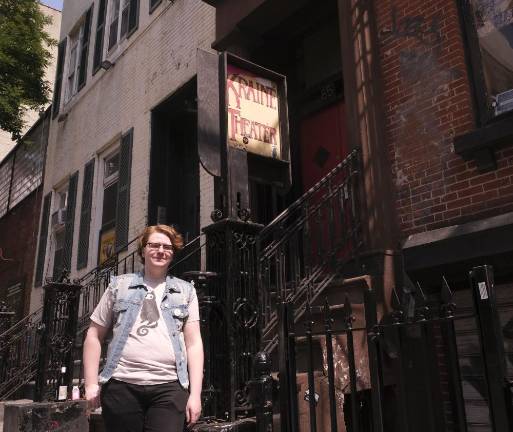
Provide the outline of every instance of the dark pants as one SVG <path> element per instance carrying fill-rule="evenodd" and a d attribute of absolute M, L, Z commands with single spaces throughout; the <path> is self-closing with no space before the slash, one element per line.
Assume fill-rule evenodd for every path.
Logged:
<path fill-rule="evenodd" d="M 154 385 L 134 385 L 111 379 L 108 383 L 102 386 L 101 397 L 102 414 L 106 432 L 182 432 L 184 428 L 186 404 L 189 396 L 187 391 L 183 389 L 177 381 L 169 383 Z"/>

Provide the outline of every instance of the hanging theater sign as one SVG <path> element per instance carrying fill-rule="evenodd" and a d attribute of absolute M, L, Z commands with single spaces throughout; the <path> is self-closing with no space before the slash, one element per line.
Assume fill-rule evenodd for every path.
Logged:
<path fill-rule="evenodd" d="M 230 146 L 275 159 L 281 159 L 280 111 L 279 106 L 278 83 L 228 63 L 227 68 L 226 95 L 227 111 L 227 139 Z"/>

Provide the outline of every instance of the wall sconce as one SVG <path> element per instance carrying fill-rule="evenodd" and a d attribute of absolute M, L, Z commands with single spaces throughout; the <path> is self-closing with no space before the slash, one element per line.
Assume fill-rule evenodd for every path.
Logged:
<path fill-rule="evenodd" d="M 115 66 L 115 62 L 112 62 L 108 60 L 103 60 L 100 65 L 100 69 L 101 68 L 105 70 L 108 70 L 114 66 Z"/>

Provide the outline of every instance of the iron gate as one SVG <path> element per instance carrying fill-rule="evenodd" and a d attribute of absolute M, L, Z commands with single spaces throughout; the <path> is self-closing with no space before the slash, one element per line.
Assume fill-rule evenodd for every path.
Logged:
<path fill-rule="evenodd" d="M 487 266 L 475 267 L 469 274 L 474 306 L 468 313 L 458 313 L 452 293 L 444 278 L 439 301 L 428 300 L 419 285 L 414 286 L 411 282 L 398 293 L 393 292 L 390 312 L 382 315 L 373 290 L 368 287 L 361 291 L 361 298 L 345 299 L 343 307 L 334 306 L 327 300 L 322 304 L 306 302 L 302 324 L 293 318 L 298 315 L 291 302 L 281 302 L 279 309 L 279 369 L 280 373 L 279 430 L 288 432 L 303 431 L 344 431 L 357 432 L 406 431 L 424 432 L 487 430 L 504 432 L 513 430 L 511 391 L 507 370 L 502 335 L 496 304 L 492 269 Z M 474 413 L 469 412 L 460 372 L 461 360 L 458 348 L 456 326 L 471 322 L 478 335 L 483 378 L 485 384 L 483 392 L 489 424 L 476 425 L 467 418 Z M 272 425 L 261 425 L 260 430 L 268 430 Z M 480 367 L 473 370 L 478 374 Z"/>

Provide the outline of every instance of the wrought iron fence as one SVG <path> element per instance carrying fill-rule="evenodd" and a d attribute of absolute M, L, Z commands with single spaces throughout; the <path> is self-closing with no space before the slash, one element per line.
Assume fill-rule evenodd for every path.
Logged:
<path fill-rule="evenodd" d="M 42 307 L 32 314 L 27 316 L 21 320 L 12 327 L 0 335 L 0 400 L 8 398 L 24 385 L 35 377 L 41 337 Z"/>
<path fill-rule="evenodd" d="M 399 292 L 392 293 L 392 312 L 382 314 L 372 287 L 362 287 L 361 296 L 350 301 L 347 297 L 343 306 L 308 300 L 304 306 L 302 326 L 296 320 L 296 307 L 290 299 L 279 303 L 280 420 L 278 429 L 284 432 L 342 430 L 354 432 L 407 431 L 435 432 L 448 431 L 465 432 L 475 427 L 496 432 L 509 430 L 513 427 L 510 385 L 505 367 L 502 334 L 496 327 L 498 314 L 494 299 L 493 277 L 483 276 L 483 266 L 472 271 L 472 287 L 475 309 L 458 314 L 451 290 L 444 279 L 440 297 L 427 299 L 420 287 L 409 284 Z M 490 423 L 475 424 L 466 417 L 473 414 L 466 402 L 460 370 L 462 359 L 458 350 L 456 326 L 466 320 L 472 320 L 474 330 L 480 333 L 480 361 L 483 366 L 474 370 L 474 374 L 481 374 L 485 384 L 483 405 Z M 261 415 L 259 430 L 273 430 L 272 417 Z"/>
<path fill-rule="evenodd" d="M 40 344 L 42 335 L 45 329 L 42 318 L 43 314 L 42 307 L 0 333 L 0 401 L 12 396 L 25 384 L 35 379 L 39 353 L 42 348 Z M 69 379 L 74 379 L 81 383 L 83 376 L 81 361 L 83 340 L 89 324 L 89 318 L 94 308 L 107 288 L 112 276 L 139 270 L 140 264 L 137 255 L 137 239 L 134 239 L 107 261 L 74 282 L 82 287 L 78 298 L 79 308 L 75 345 L 73 350 L 72 361 L 68 369 Z M 201 235 L 186 244 L 170 268 L 170 272 L 178 274 L 192 266 L 200 265 L 201 253 L 205 245 Z"/>
<path fill-rule="evenodd" d="M 320 181 L 264 228 L 260 234 L 258 241 L 259 302 L 262 332 L 263 350 L 269 351 L 278 344 L 276 328 L 278 301 L 290 301 L 297 305 L 304 304 L 308 297 L 313 298 L 332 282 L 341 267 L 348 261 L 357 257 L 361 244 L 359 209 L 359 181 L 360 167 L 358 150 L 354 150 Z M 296 311 L 302 311 L 299 306 Z"/>

